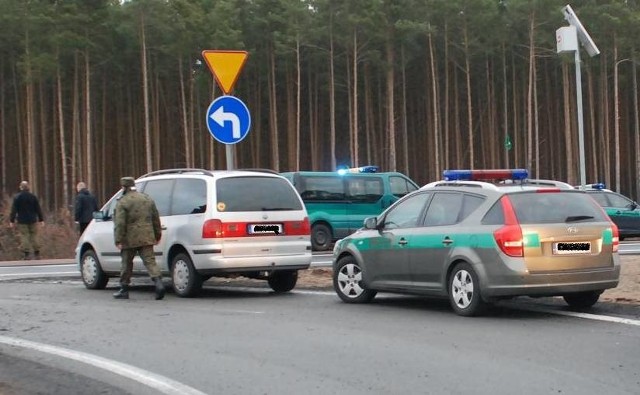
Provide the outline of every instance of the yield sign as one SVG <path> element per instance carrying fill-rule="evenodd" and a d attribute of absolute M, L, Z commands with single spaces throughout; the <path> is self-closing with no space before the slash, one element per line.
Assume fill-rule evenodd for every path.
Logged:
<path fill-rule="evenodd" d="M 215 78 L 219 86 L 222 90 L 227 95 L 232 91 L 240 72 L 243 67 L 248 55 L 247 51 L 204 50 L 201 54 Z"/>

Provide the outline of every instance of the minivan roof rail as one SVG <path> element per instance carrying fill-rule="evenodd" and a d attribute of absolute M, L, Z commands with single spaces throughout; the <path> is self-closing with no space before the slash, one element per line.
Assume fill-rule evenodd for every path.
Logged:
<path fill-rule="evenodd" d="M 242 171 L 246 171 L 261 172 L 274 174 L 278 175 L 281 174 L 276 171 L 271 169 L 261 168 L 241 168 L 235 170 Z"/>
<path fill-rule="evenodd" d="M 213 176 L 213 174 L 210 170 L 195 168 L 176 168 L 172 169 L 165 169 L 161 170 L 153 171 L 142 176 L 141 177 L 155 176 L 160 175 L 172 174 L 176 174 L 193 173 L 206 175 Z"/>

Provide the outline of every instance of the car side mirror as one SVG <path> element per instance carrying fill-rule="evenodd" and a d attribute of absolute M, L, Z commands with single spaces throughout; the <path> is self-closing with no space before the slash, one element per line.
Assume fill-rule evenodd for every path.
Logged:
<path fill-rule="evenodd" d="M 635 210 L 638 206 L 637 202 L 633 201 L 633 202 L 629 204 L 630 211 L 631 210 Z"/>
<path fill-rule="evenodd" d="M 363 227 L 366 229 L 371 229 L 369 230 L 377 229 L 377 217 L 369 217 L 364 219 Z"/>

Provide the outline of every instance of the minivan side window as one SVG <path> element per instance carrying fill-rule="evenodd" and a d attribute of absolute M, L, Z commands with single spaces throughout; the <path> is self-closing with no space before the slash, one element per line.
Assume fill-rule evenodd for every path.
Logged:
<path fill-rule="evenodd" d="M 301 196 L 304 201 L 315 201 L 338 200 L 345 200 L 345 193 L 343 179 L 338 176 L 311 176 L 302 178 L 302 184 L 299 191 Z"/>
<path fill-rule="evenodd" d="M 411 192 L 417 190 L 417 187 L 411 182 L 404 177 L 396 176 L 389 176 L 390 189 L 392 194 L 397 197 L 402 197 Z"/>
<path fill-rule="evenodd" d="M 348 199 L 357 202 L 370 202 L 368 203 L 377 202 L 383 195 L 383 183 L 381 177 L 347 177 L 346 180 L 347 183 Z"/>
<path fill-rule="evenodd" d="M 206 211 L 207 201 L 206 181 L 199 179 L 192 179 L 185 178 L 176 180 L 171 206 L 171 215 L 179 215 L 203 213 Z"/>
<path fill-rule="evenodd" d="M 164 179 L 162 180 L 152 180 L 147 182 L 143 192 L 148 195 L 154 200 L 160 216 L 168 216 L 171 212 L 171 192 L 173 188 L 174 180 L 172 179 Z"/>

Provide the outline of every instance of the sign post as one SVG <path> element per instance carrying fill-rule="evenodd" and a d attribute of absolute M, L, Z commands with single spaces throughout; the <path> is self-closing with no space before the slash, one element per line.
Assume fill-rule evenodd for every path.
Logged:
<path fill-rule="evenodd" d="M 234 87 L 240 72 L 244 65 L 249 54 L 245 51 L 203 50 L 202 55 L 217 83 L 225 95 L 217 98 L 211 103 L 207 111 L 207 126 L 213 138 L 226 145 L 226 156 L 227 170 L 232 170 L 234 166 L 234 144 L 242 140 L 248 133 L 251 123 L 251 119 L 247 106 L 239 99 L 230 95 Z"/>

